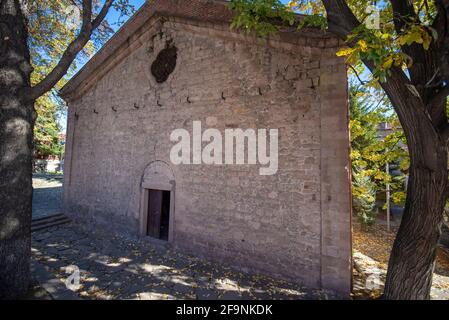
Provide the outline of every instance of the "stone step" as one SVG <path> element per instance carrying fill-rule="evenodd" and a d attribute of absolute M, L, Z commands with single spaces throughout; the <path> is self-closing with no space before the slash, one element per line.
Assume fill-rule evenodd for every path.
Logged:
<path fill-rule="evenodd" d="M 38 231 L 52 227 L 62 225 L 71 222 L 71 220 L 67 217 L 62 214 L 58 214 L 52 216 L 36 219 L 32 221 L 31 230 L 31 232 L 35 232 Z"/>
<path fill-rule="evenodd" d="M 60 213 L 59 214 L 55 214 L 49 215 L 39 218 L 33 218 L 32 221 L 33 224 L 38 223 L 42 221 L 49 221 L 47 220 L 61 217 L 64 217 L 64 214 Z"/>

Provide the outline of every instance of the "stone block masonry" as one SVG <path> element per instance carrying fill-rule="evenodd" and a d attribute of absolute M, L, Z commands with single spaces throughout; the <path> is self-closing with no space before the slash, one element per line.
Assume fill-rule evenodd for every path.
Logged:
<path fill-rule="evenodd" d="M 351 243 L 348 140 L 347 82 L 344 61 L 335 56 L 337 41 L 330 36 L 317 36 L 316 31 L 299 35 L 282 35 L 264 41 L 229 30 L 228 24 L 170 16 L 168 11 L 162 20 L 158 15 L 148 19 L 105 59 L 95 69 L 87 64 L 84 80 L 64 93 L 69 105 L 64 191 L 64 208 L 66 214 L 90 224 L 135 236 L 141 234 L 143 219 L 144 171 L 153 163 L 160 163 L 172 178 L 174 197 L 171 243 L 178 248 L 253 273 L 261 272 L 316 288 L 330 289 L 349 295 L 351 279 Z M 194 120 L 224 132 L 226 128 L 279 129 L 279 169 L 274 176 L 260 176 L 258 165 L 173 165 L 170 161 L 170 133 L 178 128 L 191 129 Z M 151 73 L 151 65 L 166 46 L 175 46 L 177 50 L 176 66 L 165 82 L 159 84 Z"/>

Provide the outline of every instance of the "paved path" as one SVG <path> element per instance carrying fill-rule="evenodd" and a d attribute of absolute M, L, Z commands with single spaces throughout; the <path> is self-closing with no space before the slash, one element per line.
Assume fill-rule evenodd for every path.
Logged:
<path fill-rule="evenodd" d="M 81 287 L 77 292 L 81 298 L 92 299 L 325 299 L 336 298 L 327 292 L 307 290 L 294 284 L 274 280 L 263 275 L 253 276 L 200 259 L 189 256 L 148 241 L 142 242 L 120 237 L 114 237 L 103 234 L 96 234 L 74 223 L 33 234 L 32 250 L 33 257 L 63 281 L 70 275 L 65 273 L 67 265 L 76 265 L 80 269 Z"/>
<path fill-rule="evenodd" d="M 40 218 L 57 214 L 61 213 L 62 180 L 62 176 L 52 175 L 38 175 L 33 177 L 33 214 L 32 212 L 33 219 Z"/>

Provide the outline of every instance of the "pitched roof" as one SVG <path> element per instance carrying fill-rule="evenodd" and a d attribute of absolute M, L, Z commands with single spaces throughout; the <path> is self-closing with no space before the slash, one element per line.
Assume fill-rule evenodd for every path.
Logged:
<path fill-rule="evenodd" d="M 227 0 L 152 0 L 146 2 L 106 43 L 60 91 L 62 97 L 67 97 L 73 92 L 87 79 L 110 57 L 116 52 L 118 48 L 122 45 L 149 20 L 154 17 L 172 17 L 185 19 L 191 21 L 196 21 L 225 24 L 229 24 L 233 16 L 233 12 L 229 9 Z M 314 37 L 324 37 L 329 38 L 330 34 L 322 32 L 315 32 Z"/>

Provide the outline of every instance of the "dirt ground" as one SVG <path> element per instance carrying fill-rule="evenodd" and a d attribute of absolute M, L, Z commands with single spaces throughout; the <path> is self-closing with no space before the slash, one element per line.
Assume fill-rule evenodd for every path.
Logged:
<path fill-rule="evenodd" d="M 377 262 L 379 267 L 386 270 L 387 268 L 390 253 L 398 228 L 397 226 L 392 226 L 391 232 L 388 232 L 386 226 L 382 224 L 376 224 L 370 227 L 362 227 L 359 222 L 355 221 L 353 224 L 353 252 L 359 252 L 369 257 Z M 445 283 L 449 276 L 449 252 L 439 248 L 438 251 L 436 265 L 434 273 L 434 287 L 437 286 L 440 290 L 449 291 L 449 282 L 447 282 L 447 289 L 442 287 L 446 287 Z M 354 273 L 355 283 L 359 275 L 355 269 Z M 360 293 L 356 293 L 357 296 Z"/>

